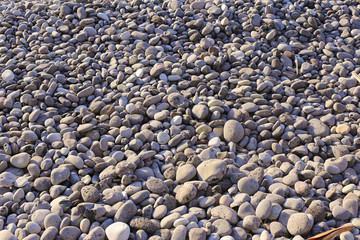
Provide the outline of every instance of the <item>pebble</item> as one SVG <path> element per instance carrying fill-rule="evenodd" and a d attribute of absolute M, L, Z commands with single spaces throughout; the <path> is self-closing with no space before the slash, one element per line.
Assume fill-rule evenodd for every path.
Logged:
<path fill-rule="evenodd" d="M 271 213 L 272 206 L 272 202 L 270 200 L 264 199 L 261 201 L 260 201 L 256 208 L 256 216 L 260 218 L 261 219 L 265 219 L 269 217 Z"/>
<path fill-rule="evenodd" d="M 17 239 L 13 234 L 11 231 L 7 230 L 1 230 L 0 233 L 0 238 L 2 239 L 11 240 L 15 240 Z"/>
<path fill-rule="evenodd" d="M 349 211 L 346 209 L 340 206 L 335 206 L 332 211 L 332 215 L 333 215 L 335 219 L 341 220 L 345 220 L 349 219 L 351 215 Z"/>
<path fill-rule="evenodd" d="M 68 168 L 64 167 L 62 168 L 57 168 L 51 171 L 51 176 L 50 176 L 52 184 L 57 185 L 67 180 L 70 176 L 70 170 Z"/>
<path fill-rule="evenodd" d="M 15 155 L 10 158 L 10 162 L 14 167 L 21 168 L 26 168 L 28 165 L 31 157 L 30 156 L 28 153 L 20 153 Z"/>
<path fill-rule="evenodd" d="M 244 136 L 244 130 L 242 124 L 235 120 L 229 120 L 225 123 L 224 128 L 224 139 L 229 142 L 232 142 L 237 143 L 241 141 Z"/>
<path fill-rule="evenodd" d="M 0 173 L 0 186 L 3 187 L 12 187 L 14 184 L 17 178 L 17 176 L 12 173 L 8 172 L 2 172 L 4 173 Z"/>
<path fill-rule="evenodd" d="M 199 180 L 205 181 L 211 184 L 214 183 L 218 182 L 224 177 L 226 170 L 226 163 L 223 161 L 214 159 L 212 160 L 203 161 L 201 164 L 200 163 L 196 169 L 198 174 Z"/>
<path fill-rule="evenodd" d="M 238 190 L 242 193 L 246 193 L 250 195 L 251 195 L 255 194 L 258 190 L 259 186 L 258 182 L 254 179 L 250 177 L 244 177 L 240 179 L 237 184 Z"/>
<path fill-rule="evenodd" d="M 8 69 L 4 71 L 1 75 L 2 79 L 7 82 L 9 82 L 15 79 L 15 75 L 14 74 L 11 70 Z"/>
<path fill-rule="evenodd" d="M 86 0 L 77 0 L 73 3 L 57 1 L 47 6 L 30 1 L 23 3 L 14 1 L 1 6 L 0 60 L 1 64 L 0 99 L 0 179 L 1 201 L 0 238 L 39 239 L 220 239 L 225 240 L 286 238 L 303 239 L 350 221 L 355 222 L 358 214 L 359 134 L 357 128 L 359 118 L 358 101 L 360 91 L 355 73 L 359 71 L 357 59 L 359 60 L 357 19 L 358 13 L 354 4 L 330 1 L 295 3 L 291 2 L 243 1 L 143 1 L 118 1 L 101 4 Z M 339 239 L 354 239 L 358 232 L 357 228 L 353 233 L 343 233 Z M 324 21 L 323 13 L 331 13 L 331 21 Z"/>
<path fill-rule="evenodd" d="M 295 213 L 291 215 L 290 214 L 287 225 L 287 229 L 291 235 L 306 235 L 311 229 L 313 225 L 313 218 L 311 215 L 304 213 Z"/>
<path fill-rule="evenodd" d="M 226 220 L 231 224 L 236 224 L 238 221 L 237 212 L 229 207 L 222 205 L 218 205 L 220 206 L 217 206 L 212 209 L 211 208 L 211 213 L 212 217 L 218 217 Z"/>
<path fill-rule="evenodd" d="M 63 228 L 59 231 L 60 238 L 64 240 L 68 239 L 69 240 L 74 240 L 78 239 L 78 238 L 81 234 L 81 233 L 80 229 L 74 226 L 67 226 Z"/>
<path fill-rule="evenodd" d="M 184 183 L 192 179 L 196 176 L 197 172 L 195 167 L 191 164 L 186 164 L 184 165 L 179 167 L 176 172 L 176 180 L 181 183 Z"/>

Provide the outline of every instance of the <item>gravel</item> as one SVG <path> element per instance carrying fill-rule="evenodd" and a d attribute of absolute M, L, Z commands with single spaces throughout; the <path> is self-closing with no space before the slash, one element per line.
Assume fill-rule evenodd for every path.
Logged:
<path fill-rule="evenodd" d="M 86 240 L 167 239 L 206 239 L 237 240 L 304 239 L 350 222 L 359 228 L 360 120 L 359 110 L 360 80 L 356 73 L 360 71 L 359 30 L 359 5 L 354 1 L 293 1 L 279 0 L 239 1 L 185 1 L 181 0 L 151 1 L 90 1 L 86 0 L 27 2 L 5 0 L 0 7 L 0 239 L 82 239 Z M 359 229 L 341 234 L 340 239 L 351 240 L 359 238 Z"/>

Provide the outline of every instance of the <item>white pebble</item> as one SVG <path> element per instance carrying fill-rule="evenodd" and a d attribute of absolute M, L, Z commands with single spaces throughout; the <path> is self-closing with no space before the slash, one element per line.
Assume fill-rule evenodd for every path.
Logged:
<path fill-rule="evenodd" d="M 109 240 L 127 240 L 130 234 L 130 227 L 126 224 L 122 222 L 115 222 L 107 227 L 105 231 L 106 235 L 107 236 Z"/>
<path fill-rule="evenodd" d="M 2 73 L 1 77 L 2 77 L 4 81 L 8 82 L 13 80 L 15 77 L 14 73 L 10 70 L 8 70 L 10 69 L 6 70 Z"/>
<path fill-rule="evenodd" d="M 220 139 L 219 137 L 215 137 L 213 138 L 208 142 L 208 146 L 215 147 L 219 147 L 220 145 Z"/>

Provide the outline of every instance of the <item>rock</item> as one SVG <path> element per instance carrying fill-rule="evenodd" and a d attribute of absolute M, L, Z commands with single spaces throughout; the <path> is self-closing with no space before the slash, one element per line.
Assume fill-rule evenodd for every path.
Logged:
<path fill-rule="evenodd" d="M 136 206 L 132 200 L 129 200 L 124 203 L 124 205 L 123 203 L 117 211 L 114 217 L 114 220 L 117 221 L 127 223 L 135 216 L 137 211 L 137 207 Z"/>
<path fill-rule="evenodd" d="M 259 228 L 261 224 L 261 220 L 256 216 L 252 215 L 250 215 L 246 216 L 243 220 L 243 224 L 244 228 L 249 229 L 247 230 L 255 231 Z"/>
<path fill-rule="evenodd" d="M 17 178 L 17 176 L 9 172 L 4 172 L 0 173 L 0 187 L 12 187 L 14 184 Z"/>
<path fill-rule="evenodd" d="M 148 189 L 149 190 L 154 193 L 160 194 L 166 191 L 167 190 L 167 186 L 165 184 L 163 180 L 154 177 L 150 177 L 146 182 L 146 186 Z"/>
<path fill-rule="evenodd" d="M 6 82 L 9 82 L 15 79 L 15 75 L 14 74 L 11 70 L 8 69 L 4 71 L 1 75 L 2 79 Z"/>
<path fill-rule="evenodd" d="M 15 155 L 10 158 L 10 162 L 14 167 L 21 168 L 26 168 L 28 165 L 30 160 L 30 156 L 29 154 L 24 152 L 25 153 L 20 153 Z"/>
<path fill-rule="evenodd" d="M 217 206 L 212 209 L 211 210 L 211 216 L 214 217 L 218 217 L 226 220 L 231 224 L 236 224 L 238 221 L 238 219 L 236 211 L 229 207 L 222 205 L 218 205 L 220 206 Z"/>
<path fill-rule="evenodd" d="M 70 176 L 70 170 L 68 168 L 64 167 L 58 167 L 60 168 L 53 169 L 51 172 L 51 177 L 50 175 L 51 183 L 55 185 L 56 185 L 61 183 L 67 180 Z"/>
<path fill-rule="evenodd" d="M 214 229 L 214 233 L 218 234 L 220 236 L 226 236 L 231 234 L 232 230 L 231 225 L 226 220 L 222 219 L 216 219 L 212 224 L 212 225 Z"/>
<path fill-rule="evenodd" d="M 172 107 L 176 108 L 180 108 L 180 107 L 184 108 L 188 107 L 189 103 L 189 102 L 182 94 L 174 92 L 174 93 L 169 94 L 167 100 Z"/>
<path fill-rule="evenodd" d="M 0 239 L 13 240 L 17 240 L 17 238 L 8 230 L 1 230 L 0 233 Z"/>
<path fill-rule="evenodd" d="M 195 167 L 191 164 L 186 164 L 179 167 L 176 172 L 176 179 L 179 183 L 183 183 L 188 181 L 194 178 L 195 177 L 197 172 Z"/>
<path fill-rule="evenodd" d="M 60 234 L 61 239 L 66 240 L 77 240 L 81 233 L 80 229 L 74 226 L 66 226 L 59 231 L 59 236 Z"/>
<path fill-rule="evenodd" d="M 104 240 L 105 238 L 105 232 L 103 228 L 99 226 L 94 228 L 89 232 L 89 234 L 83 239 L 86 240 Z"/>
<path fill-rule="evenodd" d="M 204 229 L 200 228 L 192 228 L 189 230 L 188 237 L 189 235 L 189 240 L 206 240 L 206 231 Z"/>
<path fill-rule="evenodd" d="M 37 223 L 43 230 L 45 226 L 44 223 L 45 218 L 51 213 L 49 210 L 45 209 L 39 209 L 34 212 L 33 213 L 31 216 L 31 221 L 35 222 L 36 223 Z"/>
<path fill-rule="evenodd" d="M 287 225 L 287 229 L 291 235 L 306 235 L 311 229 L 313 225 L 313 218 L 311 215 L 304 213 L 294 213 L 289 217 Z"/>
<path fill-rule="evenodd" d="M 219 182 L 224 176 L 226 172 L 226 164 L 224 161 L 215 159 L 211 159 L 211 160 L 204 161 L 196 168 L 198 174 L 199 180 L 205 181 L 211 184 Z"/>
<path fill-rule="evenodd" d="M 286 227 L 279 222 L 271 222 L 270 225 L 270 231 L 272 236 L 277 238 L 280 237 L 286 237 L 288 235 L 288 231 L 287 231 Z"/>
<path fill-rule="evenodd" d="M 23 130 L 21 137 L 25 142 L 30 143 L 34 143 L 37 139 L 38 141 L 38 137 L 33 131 L 29 130 L 25 130 L 24 132 Z"/>
<path fill-rule="evenodd" d="M 94 187 L 95 186 L 84 186 L 81 190 L 81 195 L 84 201 L 86 202 L 90 202 L 94 203 L 98 201 L 100 197 L 100 195 L 99 190 Z"/>
<path fill-rule="evenodd" d="M 270 200 L 264 199 L 257 205 L 256 210 L 256 216 L 260 218 L 261 219 L 265 219 L 269 217 L 271 213 L 272 203 Z"/>
<path fill-rule="evenodd" d="M 149 219 L 144 217 L 135 217 L 137 218 L 133 218 L 130 222 L 129 226 L 136 229 L 140 229 L 143 230 L 148 233 L 154 233 L 157 229 L 158 231 L 158 226 L 153 222 Z"/>
<path fill-rule="evenodd" d="M 330 134 L 330 130 L 328 126 L 327 126 L 318 119 L 314 118 L 308 121 L 309 124 L 307 128 L 307 132 L 315 137 L 317 136 L 320 137 L 324 137 L 329 135 Z"/>
<path fill-rule="evenodd" d="M 246 193 L 250 195 L 252 195 L 258 191 L 259 186 L 258 182 L 254 179 L 250 177 L 243 177 L 238 181 L 237 186 L 240 192 L 242 193 Z"/>
<path fill-rule="evenodd" d="M 196 105 L 192 108 L 192 114 L 197 118 L 201 120 L 206 119 L 209 113 L 209 108 L 205 105 L 198 104 Z"/>
<path fill-rule="evenodd" d="M 332 215 L 333 215 L 335 219 L 340 220 L 346 220 L 350 218 L 351 216 L 350 212 L 346 209 L 340 206 L 335 206 L 332 211 Z"/>
<path fill-rule="evenodd" d="M 311 189 L 311 185 L 301 181 L 295 183 L 294 188 L 295 192 L 300 195 L 305 196 L 309 194 Z"/>
<path fill-rule="evenodd" d="M 195 198 L 197 191 L 196 187 L 192 184 L 191 183 L 187 183 L 183 185 L 182 185 L 180 189 L 176 194 L 175 197 L 177 201 L 181 204 L 184 204 L 189 202 Z"/>
<path fill-rule="evenodd" d="M 224 138 L 226 141 L 231 142 L 237 143 L 241 141 L 244 136 L 244 131 L 243 127 L 238 121 L 234 120 L 229 120 L 225 123 L 224 128 Z"/>
<path fill-rule="evenodd" d="M 315 206 L 311 207 L 311 206 L 304 212 L 307 214 L 311 214 L 313 216 L 314 220 L 315 223 L 320 222 L 326 217 L 326 212 L 324 208 L 320 206 Z"/>

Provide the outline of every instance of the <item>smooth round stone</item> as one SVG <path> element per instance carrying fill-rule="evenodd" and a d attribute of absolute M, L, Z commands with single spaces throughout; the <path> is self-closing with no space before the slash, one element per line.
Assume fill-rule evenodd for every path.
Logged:
<path fill-rule="evenodd" d="M 12 81 L 15 77 L 14 73 L 10 70 L 8 69 L 4 71 L 1 75 L 2 79 L 7 82 Z"/>
<path fill-rule="evenodd" d="M 32 222 L 28 222 L 25 227 L 25 228 L 30 234 L 35 233 L 39 233 L 41 231 L 41 227 L 36 223 Z"/>
<path fill-rule="evenodd" d="M 174 116 L 172 120 L 170 122 L 171 125 L 178 125 L 182 124 L 182 117 L 177 115 L 178 116 Z"/>
<path fill-rule="evenodd" d="M 51 213 L 47 215 L 44 220 L 44 225 L 46 229 L 53 226 L 53 227 L 57 227 L 55 228 L 59 229 L 61 221 L 61 217 L 60 219 L 59 215 L 52 213 Z"/>
<path fill-rule="evenodd" d="M 17 178 L 14 185 L 15 187 L 20 188 L 24 187 L 29 181 L 27 177 L 23 176 L 18 178 Z"/>
<path fill-rule="evenodd" d="M 189 235 L 189 240 L 206 240 L 206 231 L 202 228 L 192 228 L 189 230 L 188 237 Z"/>
<path fill-rule="evenodd" d="M 219 137 L 215 137 L 213 138 L 208 142 L 208 146 L 213 147 L 219 147 L 220 145 L 220 139 Z"/>
<path fill-rule="evenodd" d="M 21 137 L 24 141 L 30 143 L 34 143 L 37 139 L 38 141 L 38 137 L 33 131 L 29 130 L 25 130 L 24 132 L 23 130 Z"/>
<path fill-rule="evenodd" d="M 249 102 L 246 103 L 241 105 L 241 108 L 250 113 L 252 112 L 256 112 L 257 111 L 259 107 L 256 104 Z"/>
<path fill-rule="evenodd" d="M 73 155 L 69 155 L 67 158 L 67 161 L 79 169 L 80 169 L 84 167 L 84 161 L 81 157 Z"/>
<path fill-rule="evenodd" d="M 164 216 L 165 218 L 165 216 L 167 212 L 167 207 L 164 205 L 160 205 L 156 207 L 153 212 L 153 218 L 158 219 L 162 219 Z"/>
<path fill-rule="evenodd" d="M 265 219 L 269 217 L 271 213 L 272 206 L 272 202 L 270 200 L 264 199 L 257 205 L 256 210 L 256 216 L 257 216 L 261 219 Z"/>
<path fill-rule="evenodd" d="M 224 139 L 229 142 L 233 142 L 235 143 L 239 142 L 243 139 L 244 135 L 244 129 L 242 125 L 237 121 L 232 119 L 227 121 L 224 126 Z"/>
<path fill-rule="evenodd" d="M 295 236 L 296 235 L 306 235 L 311 229 L 313 225 L 313 218 L 310 214 L 302 213 L 295 213 L 291 215 L 290 216 L 287 223 L 287 228 L 290 234 Z"/>
<path fill-rule="evenodd" d="M 299 181 L 295 183 L 294 188 L 295 192 L 300 195 L 305 196 L 309 194 L 311 189 L 311 185 L 301 181 Z"/>
<path fill-rule="evenodd" d="M 17 238 L 8 230 L 1 230 L 0 233 L 0 239 L 7 240 L 17 240 Z"/>
<path fill-rule="evenodd" d="M 209 109 L 206 105 L 198 104 L 194 106 L 192 110 L 193 115 L 197 118 L 201 120 L 206 118 L 207 117 L 209 113 Z"/>
<path fill-rule="evenodd" d="M 340 206 L 335 206 L 332 211 L 332 215 L 333 215 L 335 219 L 342 220 L 346 220 L 350 218 L 351 216 L 350 212 L 346 209 Z"/>
<path fill-rule="evenodd" d="M 356 185 L 354 184 L 350 184 L 345 186 L 344 186 L 342 190 L 342 193 L 347 194 L 353 191 L 356 187 Z"/>
<path fill-rule="evenodd" d="M 179 183 L 183 183 L 188 181 L 195 177 L 196 175 L 196 168 L 191 164 L 186 164 L 179 167 L 178 168 L 176 172 L 176 179 Z"/>
<path fill-rule="evenodd" d="M 85 202 L 90 202 L 94 203 L 97 202 L 100 197 L 100 195 L 99 191 L 96 187 L 92 186 L 84 186 L 81 190 L 81 195 L 82 197 Z"/>
<path fill-rule="evenodd" d="M 81 233 L 80 229 L 74 226 L 67 226 L 63 228 L 62 228 L 59 233 L 60 237 L 64 240 L 77 240 Z"/>
<path fill-rule="evenodd" d="M 319 206 L 309 206 L 308 210 L 307 208 L 305 212 L 305 213 L 310 214 L 313 216 L 315 222 L 321 222 L 326 216 L 326 211 L 323 207 Z"/>
<path fill-rule="evenodd" d="M 4 173 L 0 173 L 0 187 L 12 187 L 14 184 L 17 178 L 17 176 L 12 173 L 8 172 L 2 172 Z"/>
<path fill-rule="evenodd" d="M 307 128 L 307 132 L 315 137 L 316 136 L 322 137 L 326 137 L 326 136 L 330 135 L 330 128 L 325 124 L 318 119 L 314 118 L 310 120 L 309 121 L 309 125 Z"/>
<path fill-rule="evenodd" d="M 347 159 L 344 157 L 340 157 L 336 159 L 330 159 L 326 160 L 324 164 L 325 168 L 329 168 L 330 170 L 330 166 L 338 168 L 340 172 L 332 173 L 334 174 L 343 173 L 341 172 L 345 171 L 348 165 Z"/>
<path fill-rule="evenodd" d="M 185 240 L 186 238 L 187 230 L 185 226 L 183 225 L 178 225 L 180 226 L 176 226 L 172 234 L 172 238 L 174 239 Z"/>
<path fill-rule="evenodd" d="M 10 158 L 10 162 L 14 167 L 21 168 L 26 168 L 28 165 L 31 157 L 30 156 L 28 153 L 23 152 L 15 155 Z"/>
<path fill-rule="evenodd" d="M 236 211 L 229 207 L 223 205 L 219 205 L 211 209 L 211 216 L 214 217 L 218 217 L 226 220 L 231 224 L 236 224 L 238 221 L 238 217 Z"/>
<path fill-rule="evenodd" d="M 249 215 L 245 217 L 244 216 L 243 223 L 244 228 L 249 229 L 247 230 L 255 231 L 259 228 L 261 224 L 261 220 L 256 216 L 252 215 Z"/>
<path fill-rule="evenodd" d="M 70 176 L 70 170 L 66 167 L 59 167 L 53 170 L 52 169 L 50 178 L 53 185 L 57 185 L 67 180 Z"/>
<path fill-rule="evenodd" d="M 165 132 L 160 132 L 157 136 L 158 143 L 161 144 L 167 144 L 169 142 L 170 138 L 169 134 Z"/>
<path fill-rule="evenodd" d="M 181 187 L 178 192 L 177 191 L 175 197 L 177 201 L 181 204 L 185 204 L 189 202 L 195 198 L 197 191 L 197 189 L 193 184 L 187 183 L 182 186 Z"/>
<path fill-rule="evenodd" d="M 276 222 L 274 221 L 270 223 L 270 231 L 272 236 L 275 237 L 280 237 L 287 236 L 288 234 L 287 230 L 285 226 L 279 222 Z"/>
<path fill-rule="evenodd" d="M 244 177 L 240 179 L 237 184 L 238 189 L 240 192 L 241 193 L 246 193 L 250 195 L 252 195 L 258 191 L 259 186 L 258 182 L 254 179 L 250 177 Z"/>
<path fill-rule="evenodd" d="M 31 220 L 36 223 L 43 229 L 44 229 L 44 220 L 46 217 L 47 216 L 51 213 L 49 210 L 45 209 L 39 209 L 35 211 L 31 216 Z"/>
<path fill-rule="evenodd" d="M 231 224 L 230 226 L 229 222 L 223 219 L 217 219 L 212 223 L 212 227 L 213 225 L 215 231 L 213 232 L 221 236 L 223 236 L 230 235 L 232 231 Z"/>
<path fill-rule="evenodd" d="M 89 232 L 89 234 L 83 239 L 86 240 L 104 240 L 105 238 L 105 232 L 103 228 L 99 226 L 94 228 Z"/>
<path fill-rule="evenodd" d="M 152 177 L 150 177 L 146 182 L 146 186 L 148 189 L 149 190 L 154 193 L 160 194 L 166 191 L 167 190 L 167 186 L 165 185 L 164 181 L 158 178 Z"/>
<path fill-rule="evenodd" d="M 353 240 L 355 239 L 353 233 L 349 232 L 351 231 L 347 231 L 340 234 L 340 240 Z"/>
<path fill-rule="evenodd" d="M 346 134 L 350 132 L 350 126 L 346 124 L 341 124 L 337 126 L 336 129 L 336 133 L 345 135 Z"/>

